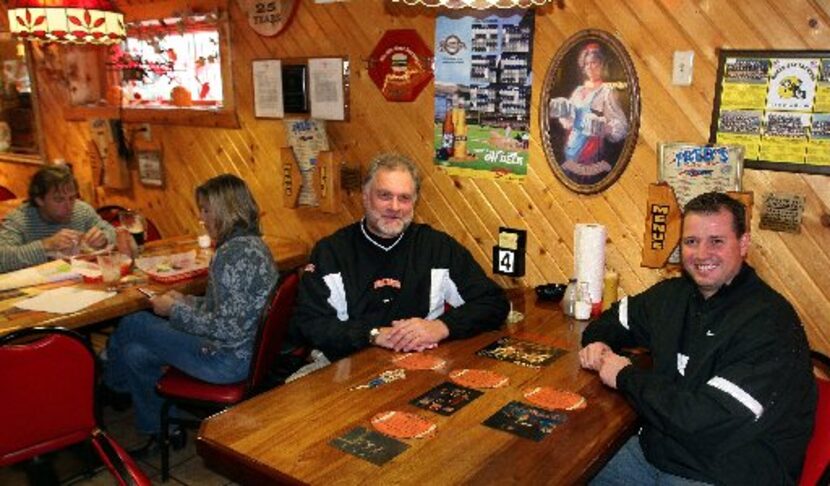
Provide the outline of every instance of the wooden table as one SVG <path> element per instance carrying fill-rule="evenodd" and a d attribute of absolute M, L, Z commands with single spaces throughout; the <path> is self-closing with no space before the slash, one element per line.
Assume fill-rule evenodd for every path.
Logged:
<path fill-rule="evenodd" d="M 557 305 L 537 303 L 531 292 L 512 297 L 515 309 L 525 313 L 525 319 L 498 332 L 489 332 L 467 340 L 442 343 L 436 350 L 427 352 L 447 360 L 446 368 L 438 371 L 406 371 L 406 378 L 369 390 L 348 390 L 396 366 L 390 362 L 395 353 L 373 347 L 293 382 L 260 395 L 202 422 L 196 449 L 209 465 L 243 484 L 301 483 L 325 484 L 577 484 L 589 479 L 635 428 L 636 415 L 621 395 L 603 386 L 595 373 L 582 370 L 578 363 L 579 340 L 585 324 L 564 317 Z M 524 401 L 521 390 L 536 386 L 550 386 L 582 394 L 587 400 L 588 408 L 567 413 L 567 419 L 539 443 L 481 425 L 484 421 L 512 400 Z M 376 413 L 393 410 L 413 412 L 437 424 L 437 435 L 432 438 L 402 440 L 411 447 L 381 467 L 331 447 L 328 442 L 359 425 L 371 429 L 370 420 Z M 409 402 L 447 379 L 451 369 L 482 368 L 506 375 L 511 380 L 506 388 L 486 390 L 484 394 L 451 416 L 441 416 L 413 406 Z M 478 350 L 505 335 L 554 344 L 568 352 L 546 367 L 534 369 L 475 355 Z"/>
<path fill-rule="evenodd" d="M 162 292 L 171 289 L 190 294 L 200 294 L 204 292 L 207 280 L 205 276 L 171 284 L 164 284 L 140 278 L 136 283 L 123 284 L 117 295 L 74 313 L 62 314 L 23 310 L 13 307 L 14 302 L 36 295 L 39 291 L 68 284 L 64 283 L 49 284 L 27 289 L 25 295 L 0 300 L 0 336 L 20 329 L 38 326 L 60 326 L 72 329 L 88 326 L 120 317 L 124 315 L 151 307 L 147 298 L 135 288 L 139 286 Z M 268 237 L 266 241 L 274 254 L 278 267 L 283 271 L 305 264 L 308 256 L 308 245 L 300 240 L 276 237 Z M 145 247 L 145 254 L 159 254 L 183 252 L 196 247 L 196 240 L 191 237 L 175 237 L 147 243 Z M 71 284 L 86 288 L 103 290 L 105 286 L 101 283 L 88 284 L 75 282 Z M 0 298 L 8 293 L 2 292 Z"/>

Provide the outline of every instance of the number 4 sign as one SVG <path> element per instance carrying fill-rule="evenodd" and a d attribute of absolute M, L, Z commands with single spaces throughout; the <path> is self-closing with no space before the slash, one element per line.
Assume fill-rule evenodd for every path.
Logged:
<path fill-rule="evenodd" d="M 514 265 L 516 254 L 516 252 L 512 250 L 498 248 L 498 258 L 497 262 L 498 268 L 498 272 L 506 274 L 512 274 L 514 270 Z"/>
<path fill-rule="evenodd" d="M 520 277 L 524 275 L 525 271 L 525 261 L 526 231 L 501 227 L 499 230 L 499 244 L 493 247 L 493 273 L 515 277 Z"/>

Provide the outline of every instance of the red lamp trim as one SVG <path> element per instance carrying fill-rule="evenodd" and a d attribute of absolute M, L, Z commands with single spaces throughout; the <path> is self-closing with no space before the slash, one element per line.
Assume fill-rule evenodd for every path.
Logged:
<path fill-rule="evenodd" d="M 9 25 L 12 34 L 21 39 L 63 43 L 102 44 L 111 44 L 120 42 L 126 38 L 123 14 L 117 10 L 109 0 L 10 0 L 8 10 Z"/>

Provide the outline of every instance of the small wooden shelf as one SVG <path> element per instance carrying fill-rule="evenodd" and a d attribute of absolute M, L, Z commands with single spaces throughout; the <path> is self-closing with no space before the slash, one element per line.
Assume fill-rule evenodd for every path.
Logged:
<path fill-rule="evenodd" d="M 64 119 L 71 121 L 83 121 L 93 118 L 119 118 L 126 123 L 146 123 L 229 128 L 240 128 L 240 123 L 236 111 L 228 108 L 218 109 L 193 107 L 183 108 L 172 107 L 168 108 L 137 108 L 103 105 L 101 106 L 69 106 L 64 109 Z"/>

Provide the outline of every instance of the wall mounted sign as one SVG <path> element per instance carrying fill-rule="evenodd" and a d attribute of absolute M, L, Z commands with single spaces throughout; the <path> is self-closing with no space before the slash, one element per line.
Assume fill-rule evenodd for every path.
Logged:
<path fill-rule="evenodd" d="M 274 36 L 278 34 L 287 27 L 294 15 L 299 0 L 240 0 L 240 6 L 247 15 L 249 24 L 254 31 L 263 36 Z"/>
<path fill-rule="evenodd" d="M 830 174 L 830 51 L 774 51 L 752 50 L 720 50 L 715 100 L 710 131 L 710 142 L 724 144 L 742 144 L 745 148 L 745 168 L 823 174 Z"/>
<path fill-rule="evenodd" d="M 715 145 L 711 146 L 685 143 L 662 143 L 658 145 L 659 153 L 658 180 L 662 182 L 666 182 L 673 188 L 676 199 L 681 208 L 694 197 L 705 192 L 717 191 L 721 192 L 732 191 L 740 191 L 742 187 L 741 181 L 744 156 L 743 145 Z"/>
<path fill-rule="evenodd" d="M 603 191 L 621 175 L 633 152 L 638 133 L 640 113 L 640 99 L 637 75 L 630 57 L 621 42 L 611 34 L 600 30 L 584 30 L 569 38 L 556 54 L 548 70 L 543 87 L 540 123 L 544 151 L 554 173 L 566 187 L 576 192 L 588 194 Z"/>
<path fill-rule="evenodd" d="M 138 166 L 139 178 L 142 184 L 149 186 L 160 187 L 164 186 L 164 175 L 161 150 L 136 151 L 136 158 Z"/>
<path fill-rule="evenodd" d="M 382 37 L 370 55 L 369 60 L 369 75 L 388 101 L 405 102 L 414 101 L 423 89 L 433 79 L 432 62 L 432 52 L 414 29 L 388 30 Z"/>
<path fill-rule="evenodd" d="M 434 119 L 435 135 L 433 143 L 435 165 L 449 175 L 508 181 L 521 181 L 526 177 L 529 157 L 531 100 L 533 87 L 532 59 L 535 30 L 535 10 L 506 9 L 497 11 L 477 11 L 437 15 L 435 33 L 435 82 Z"/>
<path fill-rule="evenodd" d="M 796 194 L 776 193 L 765 193 L 763 197 L 763 204 L 761 210 L 761 217 L 759 225 L 760 229 L 763 229 L 793 233 L 801 233 L 801 225 L 805 202 L 805 196 Z"/>

